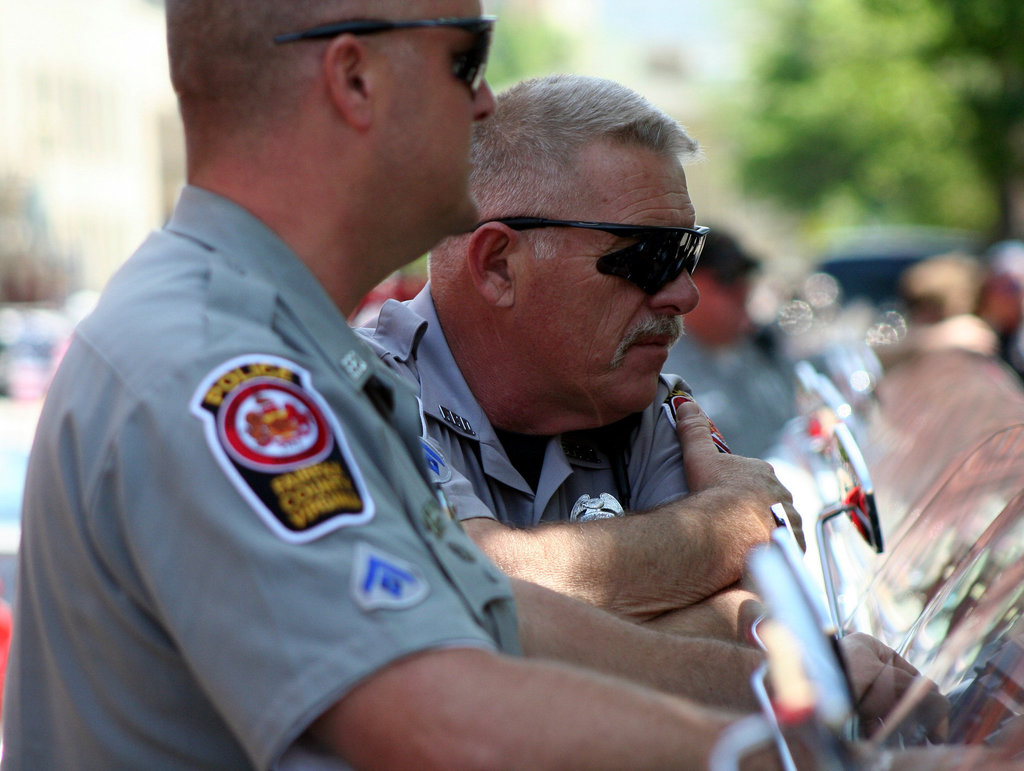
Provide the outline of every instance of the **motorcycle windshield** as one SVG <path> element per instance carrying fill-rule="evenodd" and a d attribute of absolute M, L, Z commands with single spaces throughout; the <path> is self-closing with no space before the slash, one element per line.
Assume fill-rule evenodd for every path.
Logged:
<path fill-rule="evenodd" d="M 1013 515 L 1003 512 L 1015 494 L 1024 488 L 1024 469 L 1019 461 L 1024 455 L 1024 425 L 1015 425 L 996 433 L 973 448 L 962 461 L 940 479 L 893 529 L 887 531 L 887 552 L 875 565 L 870 581 L 857 595 L 857 605 L 844 624 L 847 629 L 868 632 L 894 648 L 907 649 L 906 638 L 936 595 L 969 556 L 983 534 L 1002 516 L 1004 522 Z"/>
<path fill-rule="evenodd" d="M 1019 493 L 1000 513 L 933 595 L 904 642 L 903 653 L 947 698 L 946 714 L 936 722 L 935 703 L 924 686 L 910 690 L 896 706 L 875 740 L 890 747 L 921 744 L 938 723 L 943 743 L 995 746 L 1007 757 L 1016 757 L 1024 751 L 1024 492 Z"/>

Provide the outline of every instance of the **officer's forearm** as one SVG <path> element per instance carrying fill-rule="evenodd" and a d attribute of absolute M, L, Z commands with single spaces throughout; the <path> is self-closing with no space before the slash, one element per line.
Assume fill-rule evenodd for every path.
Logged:
<path fill-rule="evenodd" d="M 749 633 L 755 619 L 765 612 L 759 597 L 735 584 L 718 592 L 705 600 L 682 609 L 671 611 L 643 622 L 649 628 L 678 635 L 709 638 L 747 643 L 750 639 Z"/>
<path fill-rule="evenodd" d="M 598 769 L 706 769 L 710 752 L 721 732 L 735 716 L 613 678 L 556 663 L 515 658 L 471 649 L 433 650 L 399 659 L 362 682 L 316 721 L 310 731 L 316 740 L 358 768 L 409 768 Z"/>
<path fill-rule="evenodd" d="M 743 711 L 757 708 L 750 685 L 750 676 L 763 659 L 762 654 L 751 648 L 724 641 L 677 636 L 658 632 L 623 620 L 603 611 L 528 582 L 513 580 L 517 606 L 521 643 L 527 656 L 557 660 L 587 667 L 707 704 Z"/>
<path fill-rule="evenodd" d="M 467 531 L 477 543 L 508 575 L 530 581 L 636 620 L 647 620 L 696 603 L 739 581 L 749 541 L 720 526 L 713 507 L 719 503 L 714 493 L 704 493 L 671 503 L 650 512 L 583 523 L 559 522 L 522 530 L 509 528 L 492 520 L 474 519 L 463 522 Z M 762 538 L 760 532 L 749 539 Z"/>

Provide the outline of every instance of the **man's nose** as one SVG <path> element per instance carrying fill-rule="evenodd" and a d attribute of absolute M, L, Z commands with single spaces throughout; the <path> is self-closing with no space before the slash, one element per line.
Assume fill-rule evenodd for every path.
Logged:
<path fill-rule="evenodd" d="M 474 97 L 474 112 L 473 117 L 475 121 L 479 121 L 488 118 L 494 113 L 495 107 L 495 102 L 494 93 L 485 77 L 481 82 L 479 87 Z"/>
<path fill-rule="evenodd" d="M 649 297 L 649 303 L 654 310 L 675 315 L 682 315 L 690 312 L 698 305 L 700 294 L 690 274 L 684 270 L 675 278 Z"/>

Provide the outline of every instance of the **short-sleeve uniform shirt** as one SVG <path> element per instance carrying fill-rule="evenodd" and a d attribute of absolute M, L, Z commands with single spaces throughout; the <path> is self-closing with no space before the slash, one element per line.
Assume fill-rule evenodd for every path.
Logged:
<path fill-rule="evenodd" d="M 623 423 L 620 431 L 579 431 L 550 437 L 543 448 L 543 463 L 535 486 L 531 485 L 511 462 L 501 440 L 473 396 L 452 355 L 436 315 L 429 284 L 413 299 L 405 303 L 387 301 L 374 322 L 357 330 L 384 359 L 418 385 L 426 429 L 439 459 L 463 474 L 473 488 L 469 496 L 463 487 L 447 487 L 457 518 L 491 517 L 513 527 L 528 527 L 545 522 L 646 510 L 688 493 L 674 415 L 676 400 L 688 397 L 688 388 L 678 377 L 661 377 L 655 402 Z"/>
<path fill-rule="evenodd" d="M 508 582 L 444 512 L 425 469 L 416 396 L 355 337 L 318 282 L 279 238 L 238 206 L 200 189 L 186 188 L 170 223 L 151 237 L 114 277 L 94 314 L 80 326 L 49 393 L 30 460 L 14 639 L 4 710 L 4 768 L 269 769 L 317 715 L 378 669 L 415 651 L 460 645 L 517 652 L 515 619 Z"/>

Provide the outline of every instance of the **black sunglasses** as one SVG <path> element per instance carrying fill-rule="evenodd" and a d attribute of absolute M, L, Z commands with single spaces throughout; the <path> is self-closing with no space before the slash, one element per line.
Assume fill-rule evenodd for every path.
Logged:
<path fill-rule="evenodd" d="M 475 97 L 482 83 L 496 17 L 490 16 L 477 17 L 445 18 L 398 21 L 374 20 L 353 20 L 325 24 L 304 30 L 276 35 L 273 39 L 274 44 L 283 44 L 305 40 L 332 38 L 342 34 L 365 35 L 395 30 L 444 27 L 461 29 L 474 35 L 473 45 L 469 49 L 454 56 L 452 66 L 453 75 L 467 86 Z"/>
<path fill-rule="evenodd" d="M 692 275 L 696 267 L 710 228 L 698 225 L 692 228 L 652 226 L 561 220 L 531 217 L 494 218 L 481 223 L 498 222 L 516 230 L 552 227 L 565 227 L 597 230 L 613 234 L 620 237 L 636 239 L 637 243 L 601 256 L 597 261 L 597 270 L 602 273 L 626 279 L 652 296 L 681 274 L 683 270 Z"/>

